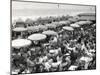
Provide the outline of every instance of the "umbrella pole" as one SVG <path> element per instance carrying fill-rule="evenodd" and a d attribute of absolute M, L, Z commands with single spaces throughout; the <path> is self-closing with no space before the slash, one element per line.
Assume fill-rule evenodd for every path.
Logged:
<path fill-rule="evenodd" d="M 16 37 L 16 32 L 14 32 L 14 37 Z"/>
<path fill-rule="evenodd" d="M 21 31 L 21 39 L 23 35 L 23 34 Z"/>

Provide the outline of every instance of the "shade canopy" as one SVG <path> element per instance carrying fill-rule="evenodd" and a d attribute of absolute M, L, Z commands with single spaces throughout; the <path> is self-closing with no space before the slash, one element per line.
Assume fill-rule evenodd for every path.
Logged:
<path fill-rule="evenodd" d="M 50 24 L 57 26 L 55 27 L 59 27 L 61 24 L 58 22 L 53 22 Z"/>
<path fill-rule="evenodd" d="M 27 28 L 29 31 L 37 32 L 38 31 L 43 30 L 47 30 L 47 27 L 43 25 L 40 25 L 36 26 L 31 26 Z"/>
<path fill-rule="evenodd" d="M 48 28 L 46 26 L 42 25 L 38 25 L 37 28 L 40 30 L 47 30 Z"/>
<path fill-rule="evenodd" d="M 72 27 L 81 27 L 79 25 L 74 23 L 74 24 L 69 25 Z"/>
<path fill-rule="evenodd" d="M 25 47 L 31 45 L 31 41 L 26 39 L 15 39 L 17 40 L 13 40 L 12 43 L 12 47 L 17 48 Z"/>
<path fill-rule="evenodd" d="M 87 21 L 87 24 L 92 24 L 92 21 Z"/>
<path fill-rule="evenodd" d="M 66 24 L 67 25 L 71 23 L 71 22 L 67 20 L 66 22 L 65 20 Z"/>
<path fill-rule="evenodd" d="M 43 34 L 48 35 L 57 35 L 57 32 L 50 30 L 42 32 Z"/>
<path fill-rule="evenodd" d="M 59 24 L 59 26 L 63 26 L 66 25 L 66 26 L 70 24 L 70 21 L 60 21 Z"/>
<path fill-rule="evenodd" d="M 18 32 L 28 31 L 27 30 L 27 28 L 21 27 L 16 27 L 18 28 L 14 28 L 13 31 Z"/>
<path fill-rule="evenodd" d="M 35 41 L 42 40 L 46 38 L 46 35 L 38 33 L 37 34 L 33 34 L 28 37 L 28 39 Z"/>
<path fill-rule="evenodd" d="M 60 23 L 58 22 L 52 22 L 52 24 L 56 25 Z"/>
<path fill-rule="evenodd" d="M 70 21 L 72 23 L 73 22 L 77 22 L 79 20 L 75 18 L 69 18 L 68 21 Z"/>
<path fill-rule="evenodd" d="M 74 29 L 72 27 L 68 26 L 64 26 L 63 28 L 64 30 L 73 31 Z"/>
<path fill-rule="evenodd" d="M 91 24 L 93 22 L 89 21 L 78 21 L 80 22 L 76 22 L 76 24 L 83 25 L 87 24 Z"/>
<path fill-rule="evenodd" d="M 67 21 L 61 21 L 58 23 L 63 24 L 67 24 Z"/>
<path fill-rule="evenodd" d="M 55 28 L 58 27 L 54 24 L 46 24 L 45 26 L 48 28 Z"/>
<path fill-rule="evenodd" d="M 31 27 L 27 27 L 28 31 L 36 32 L 40 30 L 36 27 L 38 26 L 29 26 Z"/>

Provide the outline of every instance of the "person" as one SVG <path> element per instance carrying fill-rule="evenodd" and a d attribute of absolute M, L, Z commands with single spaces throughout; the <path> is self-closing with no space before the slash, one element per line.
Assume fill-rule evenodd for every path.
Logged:
<path fill-rule="evenodd" d="M 49 42 L 51 46 L 52 45 L 54 48 L 56 46 L 58 41 L 56 36 L 52 36 Z"/>
<path fill-rule="evenodd" d="M 44 63 L 45 68 L 44 69 L 49 72 L 51 67 L 51 65 L 53 61 L 54 60 L 50 59 L 48 61 Z"/>

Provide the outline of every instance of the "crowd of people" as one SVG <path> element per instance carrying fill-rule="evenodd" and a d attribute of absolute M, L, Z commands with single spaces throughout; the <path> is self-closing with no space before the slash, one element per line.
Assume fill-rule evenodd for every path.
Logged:
<path fill-rule="evenodd" d="M 86 24 L 79 26 L 81 27 L 76 28 L 75 27 L 73 31 L 69 31 L 65 30 L 61 27 L 60 28 L 52 29 L 53 30 L 58 33 L 56 34 L 58 35 L 47 35 L 46 34 L 47 38 L 39 41 L 32 41 L 32 44 L 30 46 L 21 48 L 13 48 L 12 46 L 11 63 L 12 73 L 13 75 L 13 71 L 14 72 L 18 74 L 31 73 L 35 73 L 52 72 L 70 71 L 77 70 L 84 70 L 95 69 L 96 67 L 96 28 L 95 21 L 91 21 L 91 24 Z M 26 40 L 29 35 L 34 34 L 34 33 L 29 32 L 27 33 L 26 31 L 26 35 L 23 36 Z M 12 38 L 16 38 L 13 34 Z M 34 32 L 37 33 L 42 33 L 40 32 Z M 70 24 L 69 25 L 70 27 Z"/>

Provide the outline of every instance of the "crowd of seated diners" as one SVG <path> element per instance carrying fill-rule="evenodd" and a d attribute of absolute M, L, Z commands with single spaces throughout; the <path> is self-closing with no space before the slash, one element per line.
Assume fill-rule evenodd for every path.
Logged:
<path fill-rule="evenodd" d="M 64 32 L 61 30 L 56 30 L 60 32 L 57 36 L 51 36 L 44 42 L 35 42 L 30 46 L 28 48 L 24 48 L 19 50 L 14 48 L 12 48 L 12 61 L 11 59 L 12 65 L 12 70 L 19 74 L 24 73 L 34 73 L 51 72 L 69 71 L 78 70 L 82 70 L 95 69 L 96 67 L 96 30 L 95 23 L 92 23 L 92 24 L 88 26 L 89 25 L 83 25 L 81 29 L 77 30 L 79 29 L 74 30 L 72 33 L 67 33 L 65 30 Z"/>

